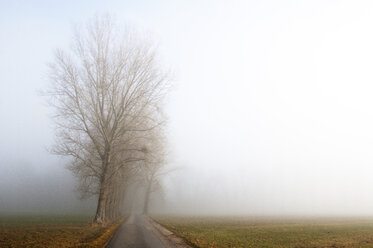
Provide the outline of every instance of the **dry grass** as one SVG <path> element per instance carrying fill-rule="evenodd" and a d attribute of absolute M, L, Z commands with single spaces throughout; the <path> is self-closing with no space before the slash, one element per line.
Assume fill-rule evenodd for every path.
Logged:
<path fill-rule="evenodd" d="M 78 215 L 74 216 L 57 216 L 51 215 L 37 216 L 33 215 L 13 216 L 0 216 L 0 247 L 16 248 L 21 247 L 31 247 L 35 248 L 40 247 L 57 247 L 62 248 L 81 247 L 92 248 L 103 247 L 113 234 L 119 225 L 119 223 L 112 224 L 105 227 L 91 225 L 91 216 L 82 216 Z"/>
<path fill-rule="evenodd" d="M 156 221 L 163 225 L 177 235 L 184 238 L 196 247 L 222 248 L 243 247 L 247 248 L 252 247 L 275 247 L 273 248 L 306 247 L 373 247 L 373 219 L 283 219 L 279 218 L 275 219 L 263 218 L 206 218 L 196 217 L 192 218 L 188 217 L 155 217 Z"/>

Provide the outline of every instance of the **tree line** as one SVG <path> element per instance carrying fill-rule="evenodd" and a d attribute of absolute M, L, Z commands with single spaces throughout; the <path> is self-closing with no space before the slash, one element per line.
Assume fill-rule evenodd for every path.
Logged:
<path fill-rule="evenodd" d="M 49 65 L 51 84 L 47 93 L 55 114 L 53 118 L 56 124 L 56 141 L 52 152 L 69 158 L 68 168 L 79 178 L 79 189 L 83 196 L 97 196 L 97 207 L 94 222 L 100 224 L 122 217 L 126 190 L 130 184 L 145 185 L 144 213 L 148 212 L 150 193 L 160 185 L 159 179 L 165 160 L 165 145 L 163 103 L 169 87 L 167 75 L 157 63 L 156 50 L 152 44 L 141 39 L 131 30 L 117 26 L 110 16 L 97 16 L 82 27 L 76 29 L 70 50 L 56 49 L 54 61 Z"/>

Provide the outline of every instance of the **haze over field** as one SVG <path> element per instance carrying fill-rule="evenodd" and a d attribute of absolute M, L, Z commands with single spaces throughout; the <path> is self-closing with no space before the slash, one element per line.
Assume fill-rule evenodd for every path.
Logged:
<path fill-rule="evenodd" d="M 168 118 L 169 166 L 180 168 L 164 178 L 164 199 L 156 201 L 154 210 L 175 213 L 230 214 L 303 214 L 373 215 L 373 67 L 373 3 L 368 1 L 247 1 L 236 1 L 125 1 L 66 1 L 62 2 L 28 1 L 0 2 L 0 117 L 0 211 L 82 211 L 95 209 L 95 201 L 80 201 L 74 192 L 75 180 L 69 171 L 64 168 L 64 160 L 47 152 L 54 139 L 53 125 L 49 117 L 51 112 L 38 92 L 48 85 L 46 64 L 52 60 L 54 49 L 58 47 L 68 48 L 74 23 L 85 21 L 96 13 L 113 13 L 119 22 L 130 23 L 158 43 L 163 66 L 172 70 L 174 77 L 174 87 L 165 105 Z"/>

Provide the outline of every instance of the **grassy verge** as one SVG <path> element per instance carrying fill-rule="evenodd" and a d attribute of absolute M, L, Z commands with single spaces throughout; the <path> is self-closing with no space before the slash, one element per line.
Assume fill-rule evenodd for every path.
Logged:
<path fill-rule="evenodd" d="M 16 248 L 21 247 L 53 247 L 66 248 L 70 247 L 89 248 L 94 248 L 103 247 L 108 241 L 114 233 L 120 224 L 119 222 L 104 227 L 91 225 L 91 216 L 72 215 L 66 216 L 44 215 L 43 216 L 29 215 L 17 216 L 5 215 L 0 217 L 0 247 Z"/>
<path fill-rule="evenodd" d="M 373 220 L 357 219 L 291 219 L 247 218 L 230 218 L 170 217 L 158 217 L 154 218 L 156 221 L 197 247 L 221 248 L 244 247 L 273 247 L 275 248 L 304 247 L 373 247 Z"/>

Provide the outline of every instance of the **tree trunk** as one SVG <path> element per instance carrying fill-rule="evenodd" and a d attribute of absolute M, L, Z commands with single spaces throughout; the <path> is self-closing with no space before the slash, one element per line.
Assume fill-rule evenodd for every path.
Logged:
<path fill-rule="evenodd" d="M 100 187 L 100 191 L 99 195 L 97 208 L 96 213 L 94 220 L 94 223 L 101 224 L 105 223 L 106 221 L 106 215 L 105 217 L 106 209 L 106 191 L 105 186 L 104 188 L 103 185 Z"/>
<path fill-rule="evenodd" d="M 145 199 L 143 211 L 143 214 L 147 215 L 149 211 L 149 203 L 150 199 L 151 187 L 152 182 L 150 181 L 147 186 L 145 194 Z"/>
<path fill-rule="evenodd" d="M 106 199 L 105 211 L 105 215 L 106 219 L 110 221 L 111 219 L 112 221 L 111 211 L 111 207 L 112 207 L 111 203 L 113 196 L 112 189 L 112 185 L 108 191 Z"/>
<path fill-rule="evenodd" d="M 106 175 L 108 166 L 108 161 L 109 161 L 108 157 L 108 153 L 107 151 L 103 162 L 103 171 L 102 176 L 100 182 L 100 189 L 96 214 L 94 220 L 95 223 L 99 224 L 103 224 L 107 221 L 106 214 L 107 202 L 107 198 L 108 194 L 107 189 Z"/>
<path fill-rule="evenodd" d="M 115 184 L 113 185 L 112 186 L 111 191 L 110 198 L 108 202 L 109 206 L 108 207 L 108 216 L 110 220 L 115 220 L 116 218 L 115 213 L 114 211 L 116 206 L 115 205 L 116 200 L 115 202 L 117 196 L 116 195 L 116 187 L 119 185 Z"/>

